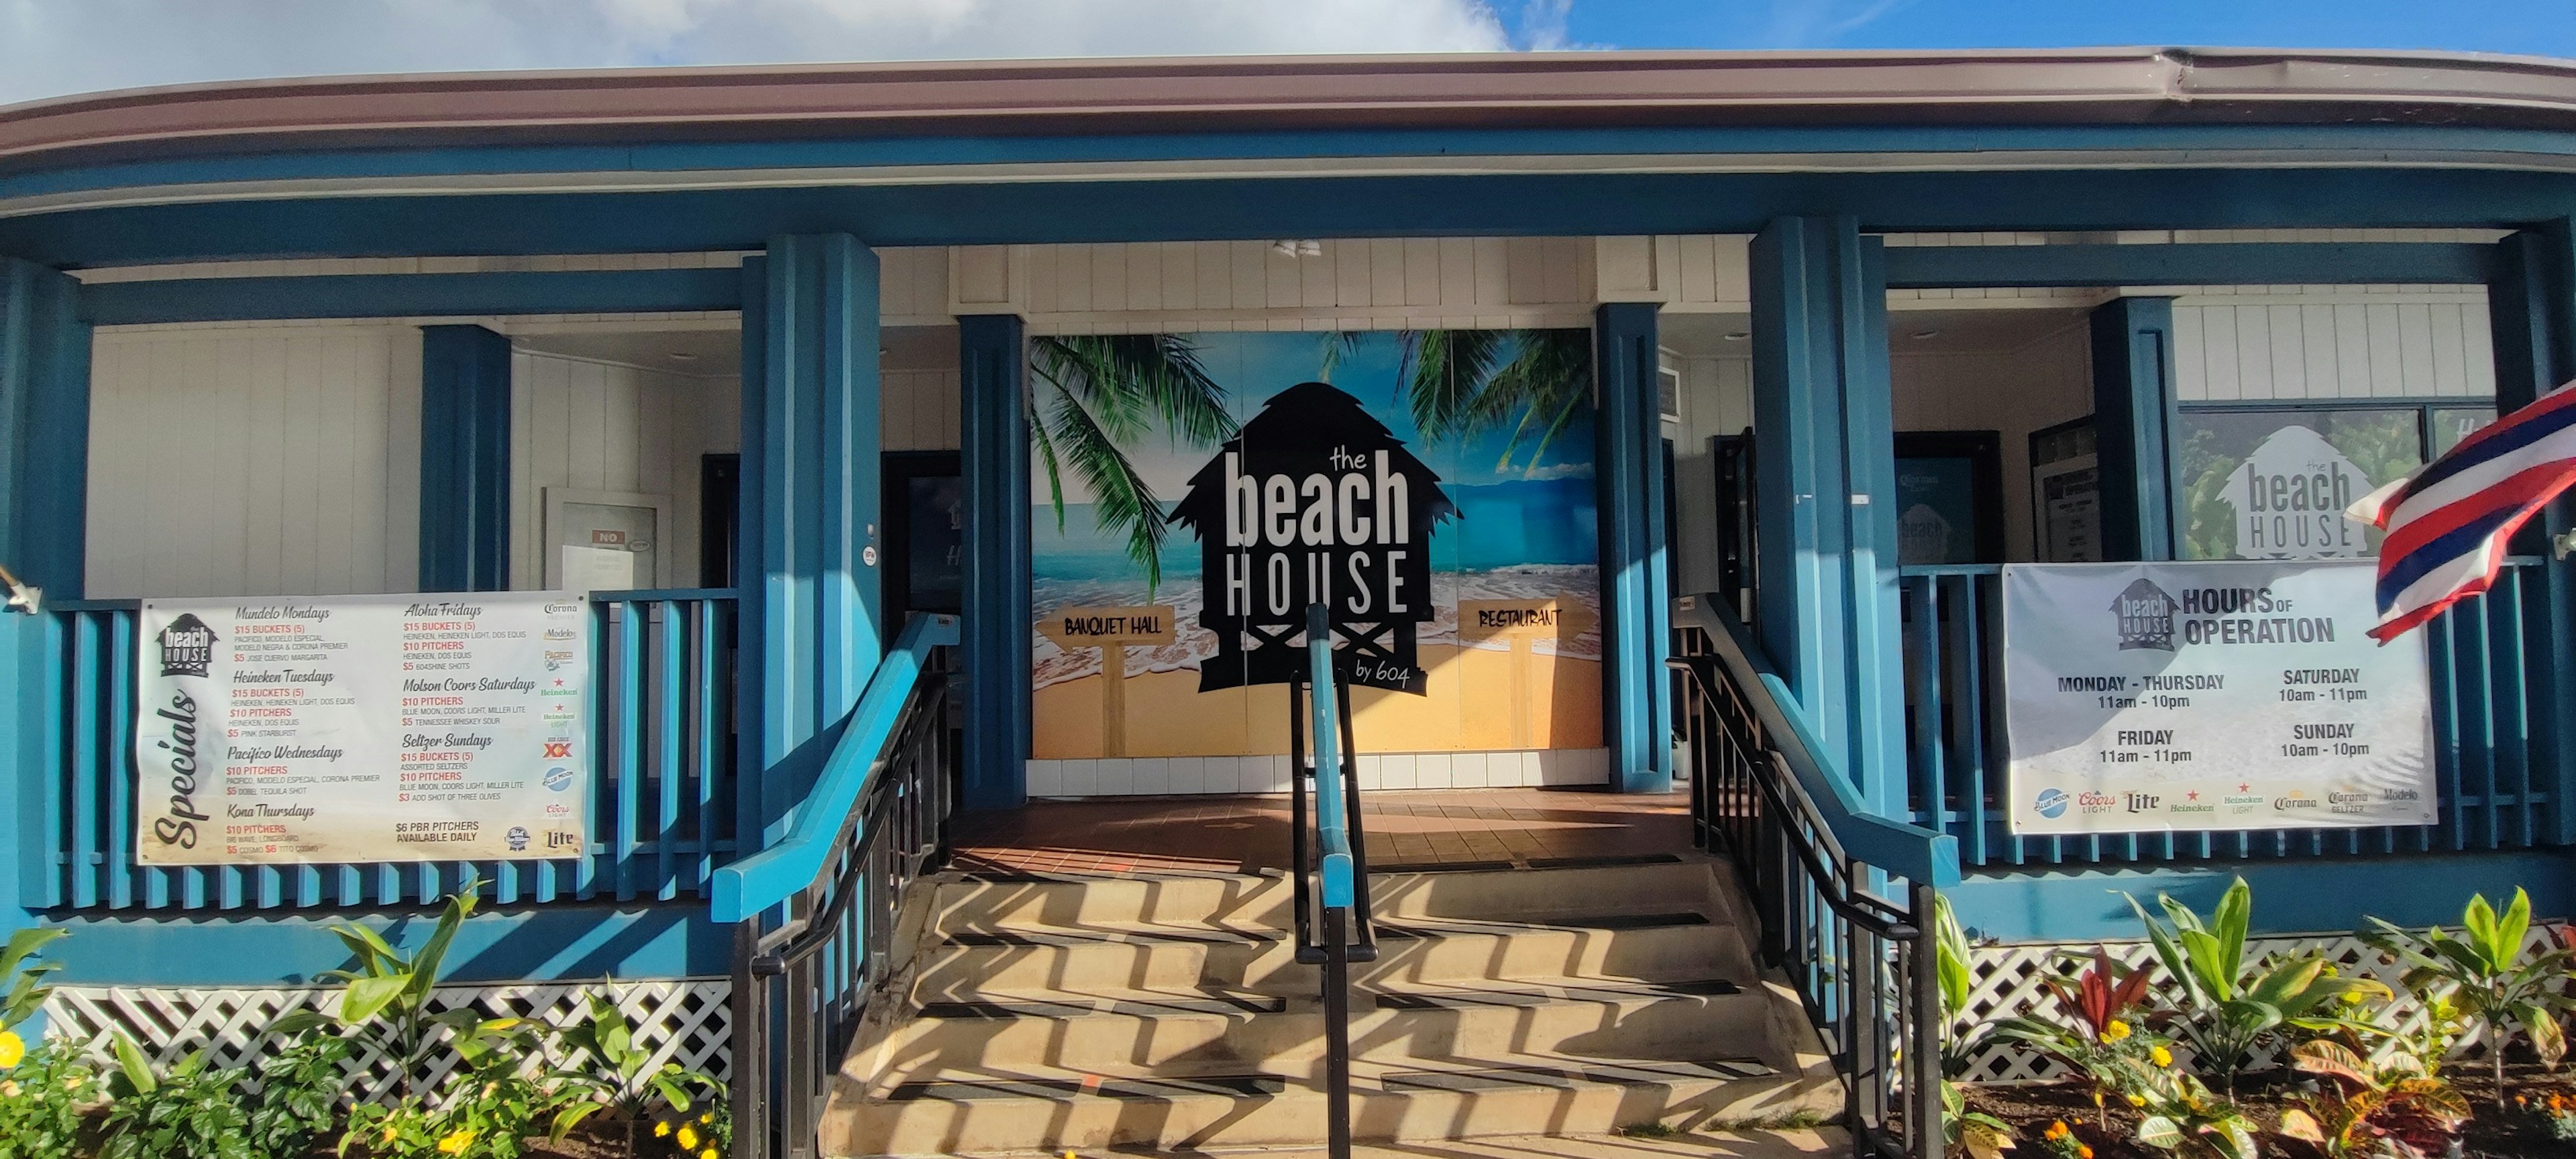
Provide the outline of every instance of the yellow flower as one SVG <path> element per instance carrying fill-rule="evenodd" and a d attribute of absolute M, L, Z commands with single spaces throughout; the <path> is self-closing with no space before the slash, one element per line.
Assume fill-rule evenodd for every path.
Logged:
<path fill-rule="evenodd" d="M 703 1150 L 699 1153 L 698 1159 L 719 1159 L 718 1153 L 714 1148 L 710 1147 Z"/>
<path fill-rule="evenodd" d="M 2170 1067 L 2173 1063 L 2173 1057 L 2169 1049 L 2162 1045 L 2158 1045 L 2151 1048 L 2150 1057 L 2159 1067 Z"/>
<path fill-rule="evenodd" d="M 2146 1101 L 2144 1097 L 2136 1094 L 2131 1094 L 2127 1096 L 2127 1102 L 2134 1108 L 2145 1106 Z"/>
<path fill-rule="evenodd" d="M 0 1069 L 14 1068 L 23 1060 L 25 1053 L 25 1042 L 13 1032 L 0 1030 Z"/>
<path fill-rule="evenodd" d="M 389 1144 L 394 1141 L 397 1135 L 397 1128 L 389 1123 L 385 1128 L 380 1138 L 380 1142 Z"/>
<path fill-rule="evenodd" d="M 2045 1139 L 2054 1140 L 2065 1137 L 2070 1134 L 2069 1127 L 2061 1120 L 2053 1122 L 2044 1134 Z"/>
<path fill-rule="evenodd" d="M 2103 1029 L 2100 1036 L 2103 1042 L 2117 1042 L 2126 1039 L 2132 1032 L 2131 1027 L 2123 1020 L 2113 1019 Z"/>
<path fill-rule="evenodd" d="M 474 1139 L 474 1132 L 469 1129 L 460 1129 L 440 1139 L 437 1145 L 437 1151 L 447 1155 L 460 1155 L 470 1146 Z"/>
<path fill-rule="evenodd" d="M 698 1137 L 693 1127 L 684 1124 L 678 1129 L 676 1141 L 680 1149 L 684 1151 L 696 1150 L 698 1143 Z"/>
<path fill-rule="evenodd" d="M 704 1112 L 698 1117 L 697 1122 L 701 1124 L 712 1124 L 712 1111 Z"/>
<path fill-rule="evenodd" d="M 672 1124 L 667 1121 L 657 1122 L 654 1132 L 656 1137 L 667 1137 L 671 1132 L 672 1128 Z"/>
<path fill-rule="evenodd" d="M 2078 1152 L 2078 1159 L 2094 1159 L 2094 1150 L 2087 1145 L 2079 1145 Z"/>

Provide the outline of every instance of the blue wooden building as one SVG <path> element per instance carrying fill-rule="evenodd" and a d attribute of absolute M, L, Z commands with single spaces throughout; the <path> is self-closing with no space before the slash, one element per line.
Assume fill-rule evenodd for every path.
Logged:
<path fill-rule="evenodd" d="M 1558 682 L 1540 734 L 1418 736 L 1362 707 L 1363 792 L 1571 787 L 1690 798 L 1712 848 L 1784 832 L 1851 876 L 1778 890 L 1884 892 L 1908 923 L 1937 888 L 1975 932 L 2011 947 L 2135 937 L 2123 891 L 2207 900 L 2237 875 L 2254 882 L 2264 934 L 2348 933 L 2367 914 L 2426 923 L 2521 885 L 2549 917 L 2576 917 L 2576 569 L 2531 534 L 2491 594 L 2427 628 L 2436 824 L 2018 836 L 2009 825 L 1997 593 L 2008 563 L 2224 559 L 2257 552 L 2230 527 L 2229 474 L 2281 430 L 2317 431 L 2361 480 L 2384 482 L 2576 374 L 2576 65 L 2435 54 L 2121 49 L 1805 55 L 1633 54 L 930 64 L 271 81 L 105 94 L 0 108 L 0 562 L 42 599 L 0 623 L 0 926 L 60 925 L 71 1022 L 233 1040 L 338 956 L 324 924 L 351 917 L 417 937 L 423 909 L 473 875 L 489 903 L 456 950 L 459 982 L 521 991 L 614 977 L 686 1060 L 743 1068 L 739 977 L 880 823 L 891 771 L 954 762 L 954 807 L 978 815 L 1047 800 L 1286 791 L 1287 750 L 1178 739 L 1147 660 L 1090 661 L 1041 633 L 1050 458 L 1031 459 L 1074 380 L 1058 360 L 1135 335 L 1579 334 L 1585 387 L 1583 627 L 1516 654 L 1440 637 Z M 142 867 L 135 857 L 136 600 L 590 589 L 593 594 L 590 848 L 561 860 Z M 1718 759 L 1728 727 L 1801 789 L 1770 807 Z M 859 877 L 897 887 L 936 864 L 869 864 Z M 1785 909 L 1764 918 L 1778 946 L 1815 933 Z M 1048 683 L 1050 658 L 1091 664 L 1089 682 Z"/>

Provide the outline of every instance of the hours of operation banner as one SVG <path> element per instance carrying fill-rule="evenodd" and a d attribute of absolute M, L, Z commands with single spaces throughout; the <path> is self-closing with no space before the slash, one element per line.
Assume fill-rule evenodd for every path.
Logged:
<path fill-rule="evenodd" d="M 2012 832 L 2023 834 L 2220 830 L 2428 824 L 2437 820 L 2428 681 L 2420 632 L 2383 647 L 2364 633 L 2376 623 L 2372 562 L 2348 563 L 2237 562 L 2007 565 L 2002 579 Z"/>
<path fill-rule="evenodd" d="M 583 853 L 590 786 L 586 697 L 588 608 L 585 597 L 560 593 L 476 593 L 468 595 L 146 600 L 139 629 L 137 738 L 137 861 L 159 865 L 278 864 L 574 857 Z"/>

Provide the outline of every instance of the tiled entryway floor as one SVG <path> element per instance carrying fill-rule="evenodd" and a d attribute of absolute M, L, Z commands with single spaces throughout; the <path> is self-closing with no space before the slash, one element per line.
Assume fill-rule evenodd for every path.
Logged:
<path fill-rule="evenodd" d="M 953 869 L 1023 873 L 1252 872 L 1287 866 L 1291 797 L 1265 795 L 1175 797 L 1036 802 L 1018 811 L 962 814 L 955 820 Z M 1538 862 L 1683 852 L 1691 848 L 1687 794 L 1623 795 L 1588 789 L 1490 788 L 1407 792 L 1373 791 L 1362 794 L 1362 826 L 1369 869 L 1380 872 L 1415 867 Z"/>

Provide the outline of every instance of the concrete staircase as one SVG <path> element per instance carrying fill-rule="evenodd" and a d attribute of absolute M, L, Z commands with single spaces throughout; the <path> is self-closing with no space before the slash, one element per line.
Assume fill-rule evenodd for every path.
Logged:
<path fill-rule="evenodd" d="M 927 889 L 902 934 L 914 947 L 844 1065 L 823 1121 L 823 1153 L 838 1157 L 1315 1147 L 1325 1124 L 1319 968 L 1295 964 L 1288 879 L 1237 875 L 1070 878 L 945 876 Z M 1792 992 L 1755 969 L 1728 869 L 1707 859 L 1655 855 L 1608 863 L 1375 875 L 1380 959 L 1352 967 L 1353 1124 L 1361 1140 L 1441 1140 L 1499 1136 L 1593 1137 L 1653 1123 L 1691 1131 L 1828 1119 L 1841 1110 L 1841 1089 Z"/>

